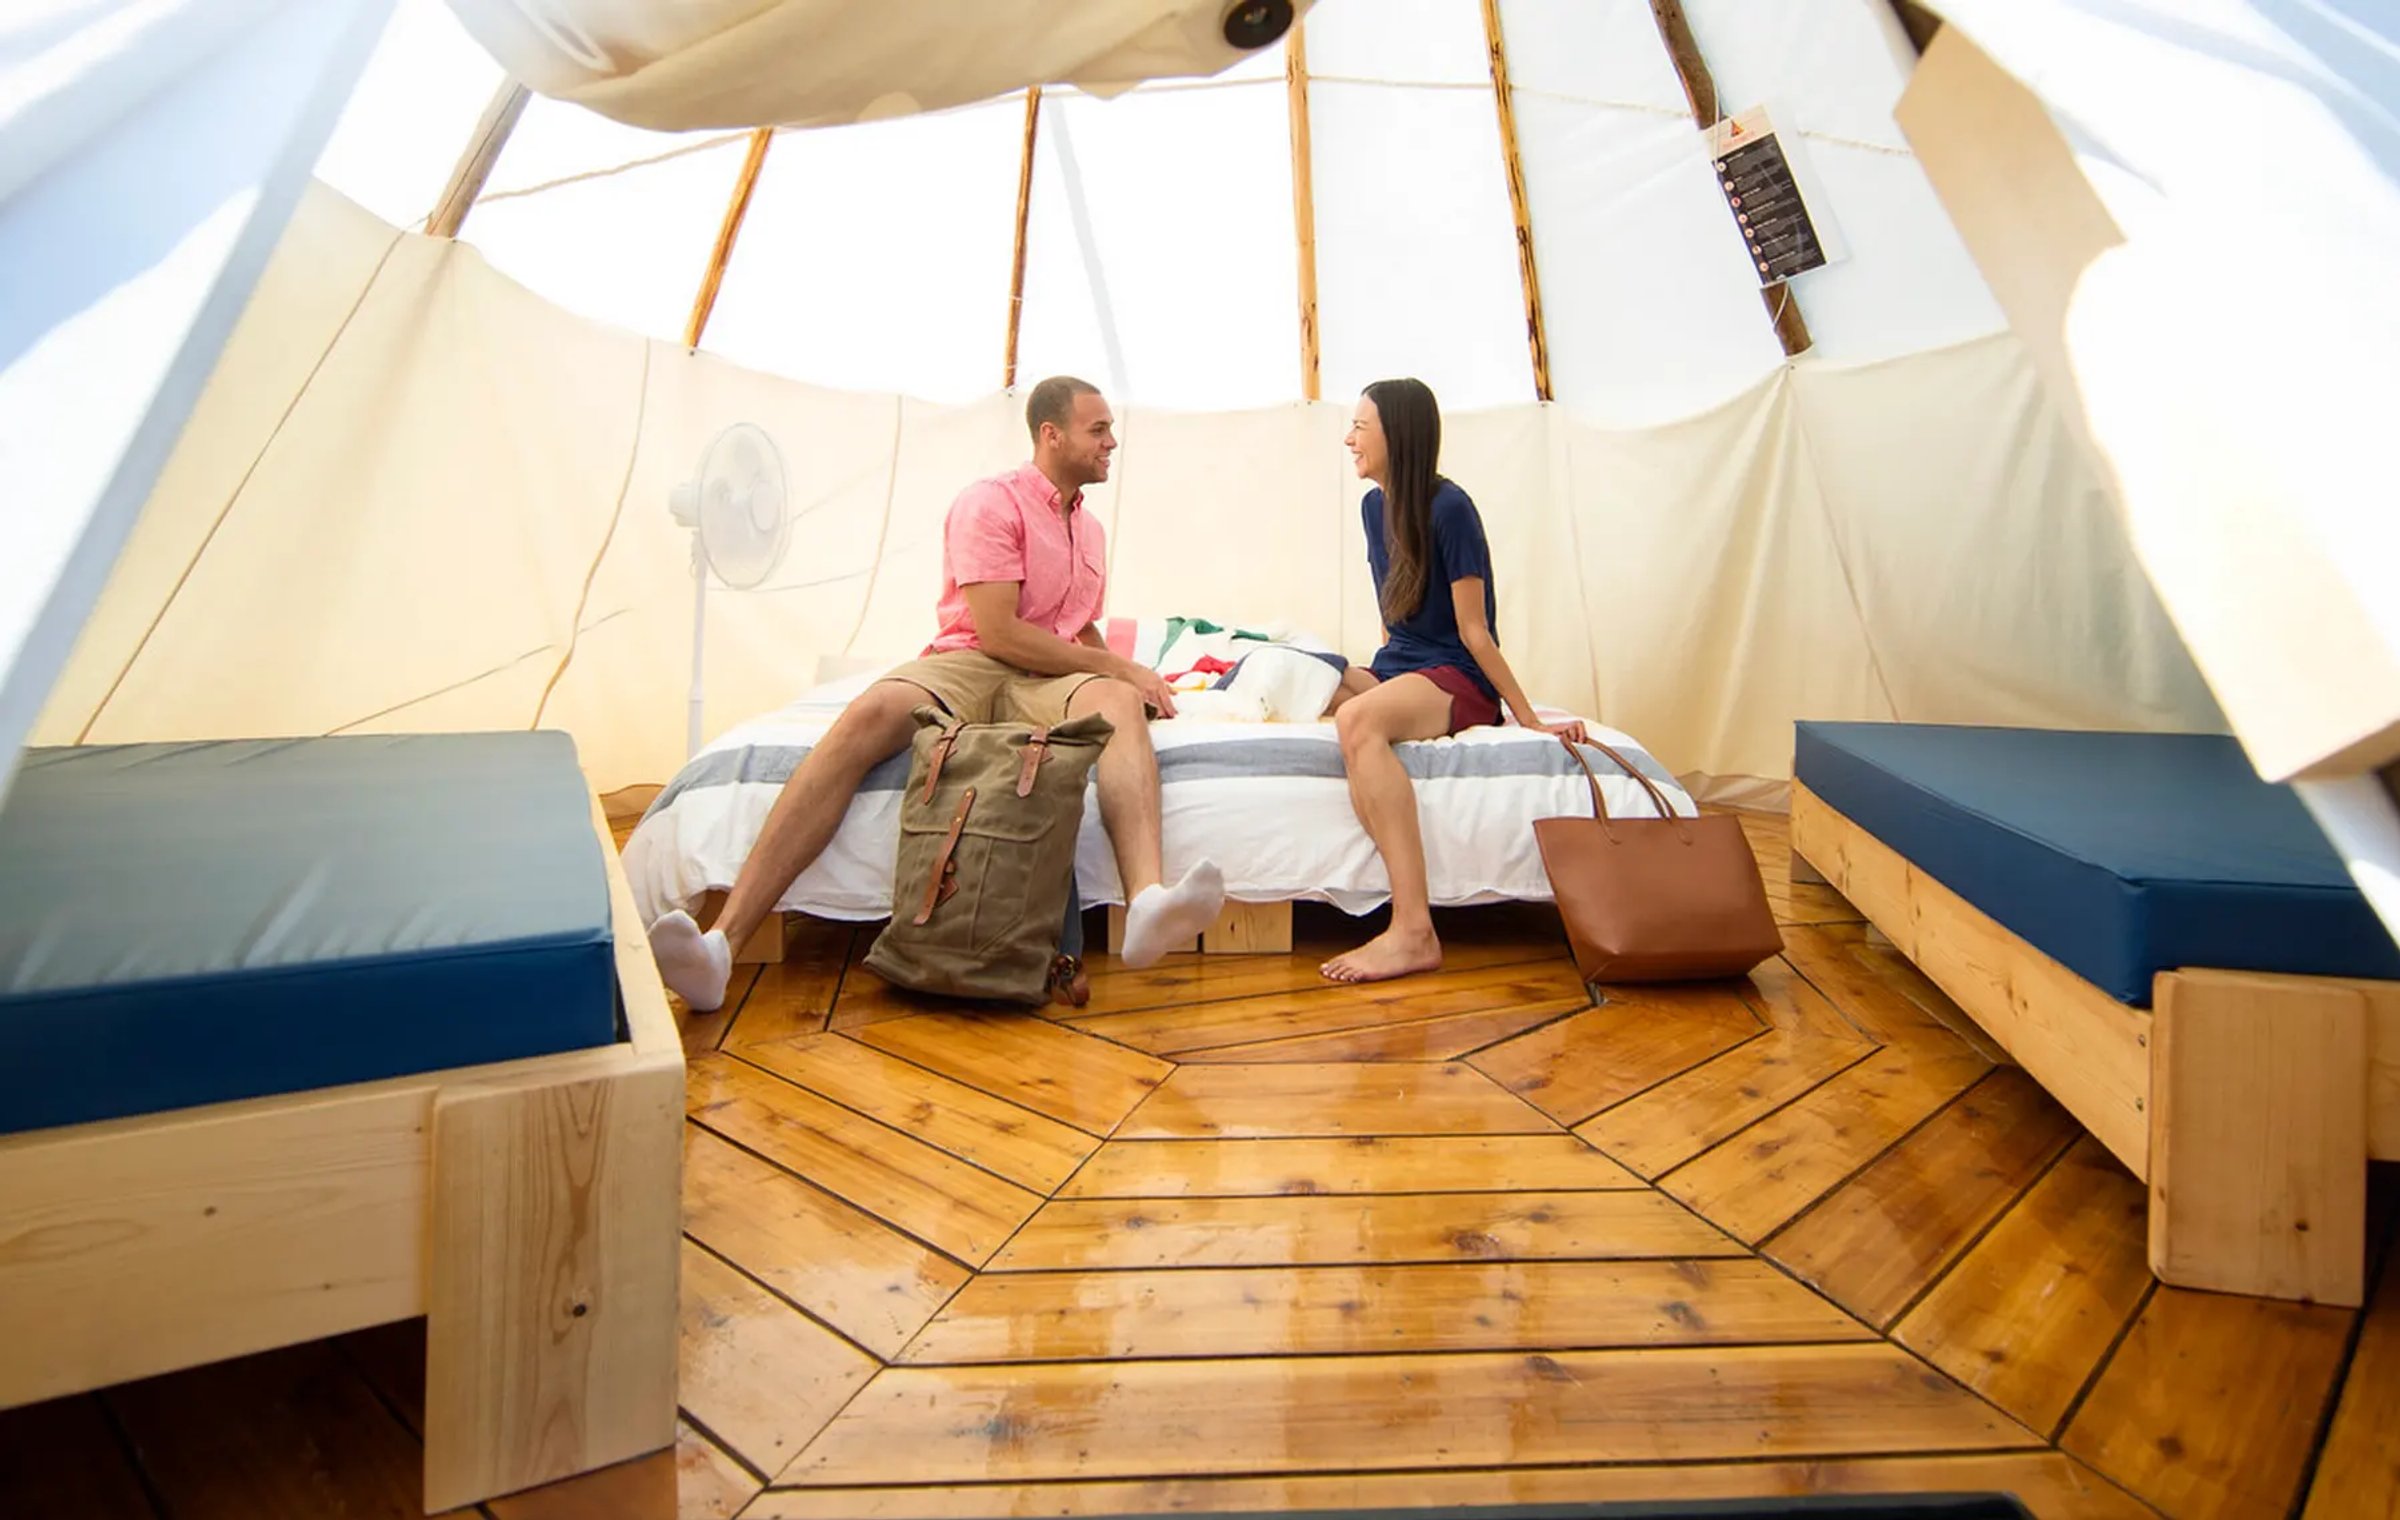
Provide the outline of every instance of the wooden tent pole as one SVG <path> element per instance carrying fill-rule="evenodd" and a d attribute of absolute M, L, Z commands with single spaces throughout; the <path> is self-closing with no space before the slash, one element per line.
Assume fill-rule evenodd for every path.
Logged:
<path fill-rule="evenodd" d="M 1654 20 L 1681 82 L 1697 126 L 1706 131 L 1722 117 L 1714 84 L 1680 0 L 1649 0 Z M 1796 357 L 1812 345 L 1798 300 L 1786 282 L 1761 288 L 1762 299 L 1786 355 Z"/>
<path fill-rule="evenodd" d="M 1026 266 L 1030 197 L 1034 171 L 1034 158 L 1042 92 L 1038 85 L 1027 89 L 1014 229 L 1014 240 L 1005 343 L 1003 389 L 1015 388 L 1019 338 Z"/>
<path fill-rule="evenodd" d="M 1507 185 L 1513 212 L 1519 265 L 1537 399 L 1548 402 L 1553 396 L 1526 186 L 1522 170 L 1499 11 L 1499 0 L 1483 0 L 1482 11 L 1503 153 Z"/>
<path fill-rule="evenodd" d="M 501 151 L 529 103 L 530 93 L 526 86 L 505 78 L 491 99 L 460 156 L 438 203 L 425 222 L 425 231 L 432 236 L 454 239 L 494 168 Z"/>
<path fill-rule="evenodd" d="M 695 349 L 699 346 L 720 289 L 724 272 L 741 227 L 775 129 L 761 127 L 751 134 L 748 150 L 692 308 L 685 332 L 685 347 Z"/>
<path fill-rule="evenodd" d="M 1295 21 L 1287 35 L 1287 73 L 1297 264 L 1302 393 L 1305 400 L 1321 399 L 1321 359 L 1317 305 L 1317 275 L 1313 183 L 1313 152 L 1311 143 L 1304 22 Z"/>

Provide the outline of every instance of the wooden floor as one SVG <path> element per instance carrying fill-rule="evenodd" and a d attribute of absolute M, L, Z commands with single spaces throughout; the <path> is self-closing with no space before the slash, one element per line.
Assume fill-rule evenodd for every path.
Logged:
<path fill-rule="evenodd" d="M 2400 1515 L 2400 1302 L 2389 1206 L 2376 1211 L 2380 1283 L 2365 1313 L 2164 1290 L 2145 1271 L 2143 1189 L 1824 889 L 1787 885 L 1779 823 L 1750 819 L 1788 950 L 1742 986 L 1583 990 L 1546 909 L 1450 914 L 1447 971 L 1394 987 L 1330 987 L 1313 966 L 1356 928 L 1304 912 L 1302 954 L 1179 958 L 1145 973 L 1097 964 L 1092 1004 L 1069 1019 L 946 1010 L 894 993 L 858 964 L 869 935 L 817 924 L 782 966 L 744 972 L 727 1012 L 690 1019 L 681 1445 L 659 1457 L 484 1507 L 489 1518 L 1067 1515 L 1939 1490 L 2011 1490 L 2040 1516 Z M 194 1519 L 417 1515 L 423 1327 L 409 1324 L 0 1415 L 0 1515 Z"/>

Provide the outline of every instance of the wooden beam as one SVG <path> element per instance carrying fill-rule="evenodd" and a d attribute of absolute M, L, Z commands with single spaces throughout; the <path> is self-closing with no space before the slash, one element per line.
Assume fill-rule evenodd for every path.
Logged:
<path fill-rule="evenodd" d="M 1482 10 L 1508 186 L 1514 220 L 1520 272 L 1537 400 L 1548 401 L 1553 397 L 1528 201 L 1517 139 L 1498 0 L 1483 0 Z"/>
<path fill-rule="evenodd" d="M 427 219 L 424 230 L 431 236 L 454 239 L 496 164 L 499 155 L 529 102 L 530 93 L 526 86 L 505 78 L 491 99 L 459 159 L 438 203 Z"/>
<path fill-rule="evenodd" d="M 738 235 L 773 135 L 773 128 L 758 128 L 750 137 L 747 154 L 725 214 L 686 327 L 685 346 L 695 350 L 699 345 L 721 286 L 724 271 Z"/>
<path fill-rule="evenodd" d="M 1295 21 L 1287 35 L 1287 90 L 1289 103 L 1293 193 L 1298 267 L 1298 291 L 1303 397 L 1311 402 L 1321 397 L 1321 371 L 1317 308 L 1317 288 L 1312 161 L 1304 23 Z"/>
<path fill-rule="evenodd" d="M 1685 92 L 1696 125 L 1704 131 L 1721 119 L 1723 114 L 1711 74 L 1679 0 L 1649 0 L 1654 21 Z M 1812 345 L 1798 300 L 1786 282 L 1761 288 L 1762 301 L 1787 356 L 1797 357 Z M 1497 0 L 1486 0 L 1487 10 Z"/>
<path fill-rule="evenodd" d="M 1015 387 L 1018 349 L 1026 263 L 1030 197 L 1034 171 L 1034 158 L 1042 92 L 1039 85 L 1027 88 L 1018 189 L 1015 214 L 1012 266 L 1005 344 L 1003 390 Z"/>

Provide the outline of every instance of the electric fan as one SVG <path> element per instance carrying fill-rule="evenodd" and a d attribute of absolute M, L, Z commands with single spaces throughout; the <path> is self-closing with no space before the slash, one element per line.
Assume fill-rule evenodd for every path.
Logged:
<path fill-rule="evenodd" d="M 780 563 L 790 530 L 783 461 L 771 438 L 755 424 L 737 423 L 721 431 L 704 450 L 696 476 L 676 486 L 669 497 L 673 520 L 693 529 L 694 610 L 691 684 L 687 728 L 687 759 L 701 747 L 704 700 L 704 641 L 706 596 L 711 573 L 729 589 L 746 590 L 762 585 Z"/>

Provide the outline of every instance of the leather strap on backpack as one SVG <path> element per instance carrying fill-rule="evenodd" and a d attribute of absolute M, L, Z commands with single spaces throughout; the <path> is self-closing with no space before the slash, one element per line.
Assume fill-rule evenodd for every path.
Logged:
<path fill-rule="evenodd" d="M 1022 764 L 1015 791 L 1019 798 L 1029 797 L 1034 787 L 1038 768 L 1046 757 L 1050 742 L 1048 727 L 1036 727 L 1031 732 L 1024 749 Z"/>
<path fill-rule="evenodd" d="M 963 723 L 954 718 L 943 724 L 940 734 L 931 749 L 923 798 L 925 804 L 930 805 L 943 767 L 956 745 Z"/>
<path fill-rule="evenodd" d="M 926 925 L 935 908 L 957 892 L 955 851 L 976 796 L 975 788 L 968 787 L 963 794 L 956 813 L 933 862 L 924 898 L 912 922 L 918 926 Z"/>

